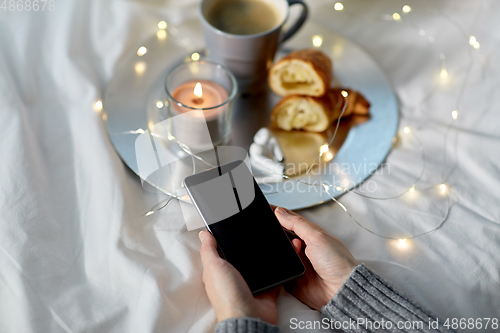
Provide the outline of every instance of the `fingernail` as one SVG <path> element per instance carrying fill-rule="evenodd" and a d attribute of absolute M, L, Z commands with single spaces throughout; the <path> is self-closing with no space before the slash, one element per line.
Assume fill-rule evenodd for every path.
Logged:
<path fill-rule="evenodd" d="M 202 240 L 203 242 L 203 238 L 202 233 L 205 231 L 203 230 L 199 232 L 198 236 L 201 242 Z"/>
<path fill-rule="evenodd" d="M 287 209 L 282 207 L 278 207 L 277 210 L 280 214 L 285 215 L 293 215 L 293 212 Z"/>

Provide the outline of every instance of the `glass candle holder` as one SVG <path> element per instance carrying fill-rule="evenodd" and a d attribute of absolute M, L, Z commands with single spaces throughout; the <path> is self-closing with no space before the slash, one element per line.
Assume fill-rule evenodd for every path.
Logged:
<path fill-rule="evenodd" d="M 179 115 L 184 115 L 171 129 L 171 135 L 184 144 L 197 150 L 210 149 L 214 146 L 227 144 L 230 138 L 232 123 L 233 102 L 237 92 L 237 83 L 233 74 L 222 65 L 208 61 L 195 61 L 181 64 L 170 71 L 165 80 L 165 87 L 168 98 L 168 111 L 170 118 Z M 207 142 L 207 136 L 200 133 L 206 133 L 207 127 L 212 142 Z M 189 111 L 204 111 L 202 112 L 191 112 Z"/>

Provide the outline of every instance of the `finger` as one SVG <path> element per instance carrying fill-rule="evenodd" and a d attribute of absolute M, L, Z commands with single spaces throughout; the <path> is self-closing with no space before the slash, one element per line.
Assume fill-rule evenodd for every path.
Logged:
<path fill-rule="evenodd" d="M 281 207 L 278 207 L 275 211 L 276 216 L 283 227 L 294 232 L 302 239 L 307 243 L 309 238 L 319 232 L 324 233 L 323 229 L 316 225 L 308 221 L 300 215 L 296 214 L 289 210 Z"/>
<path fill-rule="evenodd" d="M 300 240 L 296 238 L 291 241 L 294 248 L 297 253 L 299 254 L 301 249 L 302 244 L 301 240 Z"/>
<path fill-rule="evenodd" d="M 215 239 L 210 232 L 206 231 L 199 232 L 199 237 L 202 243 L 200 251 L 202 263 L 205 268 L 210 266 L 210 263 L 220 259 L 220 257 L 217 251 L 217 244 Z"/>

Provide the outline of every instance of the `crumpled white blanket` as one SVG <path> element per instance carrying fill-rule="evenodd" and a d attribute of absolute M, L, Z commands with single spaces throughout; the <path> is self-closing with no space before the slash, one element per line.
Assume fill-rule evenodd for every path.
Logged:
<path fill-rule="evenodd" d="M 143 190 L 138 178 L 125 167 L 108 140 L 99 113 L 93 110 L 124 53 L 137 49 L 143 40 L 156 32 L 160 19 L 175 25 L 197 16 L 197 4 L 190 1 L 96 1 L 56 0 L 54 12 L 14 12 L 0 10 L 0 305 L 0 332 L 209 332 L 215 327 L 215 316 L 203 288 L 197 232 L 187 232 L 175 201 L 157 215 L 141 216 L 165 197 Z M 439 184 L 446 153 L 445 181 L 453 204 L 447 222 L 435 233 L 402 243 L 384 240 L 361 229 L 334 202 L 300 212 L 343 241 L 357 258 L 442 318 L 470 318 L 499 317 L 500 247 L 500 137 L 498 133 L 500 88 L 500 4 L 496 1 L 407 1 L 414 9 L 399 22 L 390 21 L 390 16 L 404 4 L 398 0 L 372 3 L 358 0 L 346 1 L 344 12 L 335 12 L 331 0 L 310 1 L 312 19 L 356 41 L 376 58 L 391 80 L 401 101 L 401 126 L 410 126 L 423 142 L 427 163 L 426 171 L 415 192 L 390 201 L 370 200 L 349 192 L 340 199 L 358 221 L 378 233 L 394 237 L 404 237 L 437 227 L 446 212 L 446 198 L 425 188 Z M 387 160 L 391 173 L 377 174 L 370 178 L 377 186 L 374 196 L 392 196 L 411 186 L 423 166 L 417 143 L 401 132 L 399 142 Z M 279 297 L 280 327 L 290 332 L 289 318 L 320 319 L 319 315 L 285 292 Z M 450 131 L 446 151 L 443 138 L 458 96 L 462 95 L 456 127 Z M 439 81 L 440 53 L 445 54 L 449 76 L 445 84 Z M 468 66 L 469 50 L 473 63 L 465 91 L 459 91 Z M 469 35 L 476 36 L 481 45 L 477 51 L 467 44 Z M 426 12 L 434 7 L 439 13 Z M 422 37 L 416 27 L 427 34 Z M 430 35 L 435 43 L 427 42 Z"/>

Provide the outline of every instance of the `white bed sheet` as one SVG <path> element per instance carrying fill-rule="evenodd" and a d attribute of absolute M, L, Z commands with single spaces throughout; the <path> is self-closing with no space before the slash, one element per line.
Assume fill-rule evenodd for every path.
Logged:
<path fill-rule="evenodd" d="M 172 26 L 197 15 L 196 1 L 66 1 L 56 0 L 54 12 L 12 12 L 0 10 L 0 279 L 0 332 L 209 332 L 215 327 L 215 317 L 202 284 L 197 231 L 187 232 L 175 201 L 159 214 L 140 217 L 164 197 L 144 191 L 137 177 L 124 166 L 107 138 L 99 113 L 93 110 L 93 103 L 100 98 L 122 55 L 136 49 L 143 40 L 156 32 L 158 21 L 166 19 Z M 500 3 L 494 0 L 472 1 L 408 1 L 414 10 L 400 22 L 384 20 L 385 15 L 401 11 L 402 1 L 346 1 L 344 13 L 333 12 L 333 1 L 309 1 L 314 18 L 360 44 L 374 56 L 388 74 L 402 103 L 401 126 L 410 126 L 421 138 L 427 157 L 426 172 L 416 191 L 399 199 L 384 201 L 365 199 L 351 192 L 340 199 L 361 223 L 379 233 L 397 238 L 435 228 L 446 212 L 446 197 L 426 188 L 440 183 L 443 155 L 447 156 L 446 180 L 453 205 L 447 222 L 436 232 L 404 243 L 383 240 L 361 229 L 333 202 L 300 212 L 342 240 L 357 258 L 442 318 L 500 318 L 500 137 L 498 133 L 500 96 Z M 387 160 L 391 173 L 378 174 L 369 179 L 377 185 L 375 196 L 391 196 L 411 186 L 422 165 L 419 149 L 410 136 L 401 133 L 399 142 Z M 289 332 L 289 318 L 318 319 L 320 315 L 284 292 L 279 299 L 280 327 Z M 443 138 L 458 96 L 462 95 L 456 128 L 451 130 L 446 151 Z M 449 79 L 447 84 L 439 84 L 440 53 L 445 53 Z M 467 69 L 469 50 L 474 61 L 465 91 L 459 91 Z M 477 36 L 481 49 L 475 50 L 467 44 L 468 35 Z M 427 31 L 421 40 L 415 27 Z M 419 104 L 430 92 L 434 92 L 426 103 Z M 435 43 L 425 42 L 429 36 L 435 36 Z M 426 12 L 430 7 L 440 12 Z M 413 22 L 413 28 L 403 22 Z"/>

